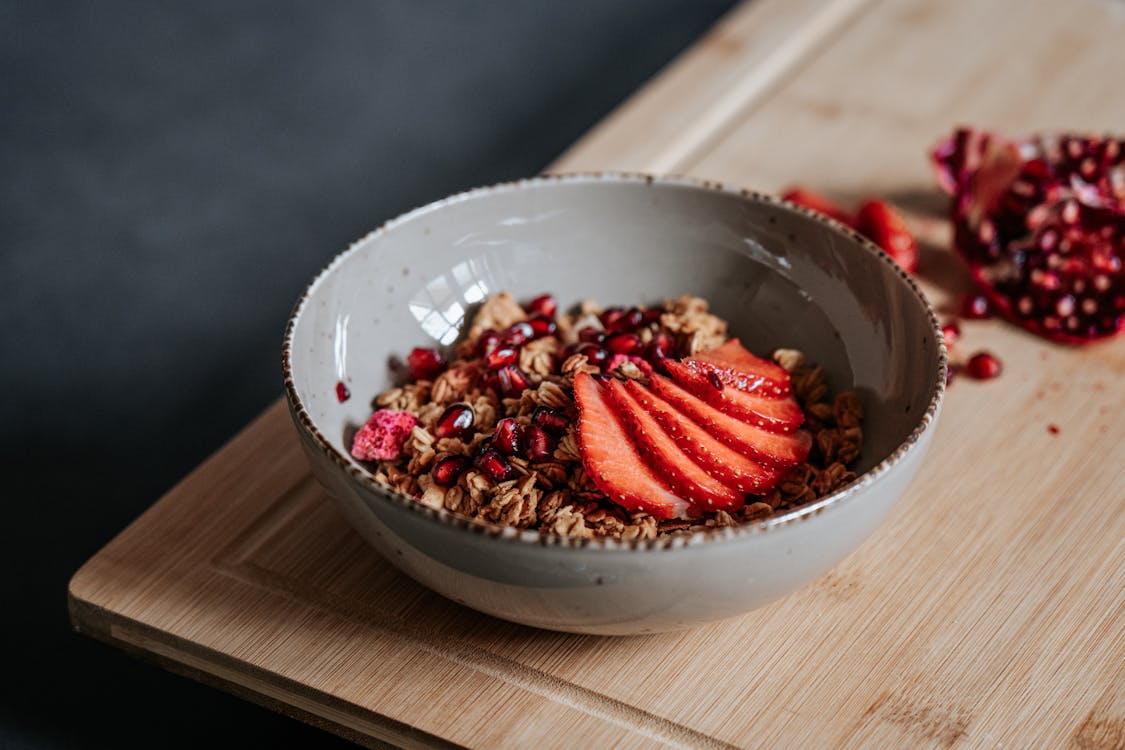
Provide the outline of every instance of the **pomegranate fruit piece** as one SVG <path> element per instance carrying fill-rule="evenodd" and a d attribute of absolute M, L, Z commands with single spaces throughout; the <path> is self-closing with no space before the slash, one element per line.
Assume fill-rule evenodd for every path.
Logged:
<path fill-rule="evenodd" d="M 525 374 L 514 365 L 507 365 L 493 371 L 485 372 L 482 382 L 485 387 L 494 389 L 503 397 L 512 397 L 517 396 L 529 387 L 529 383 Z"/>
<path fill-rule="evenodd" d="M 435 349 L 423 348 L 413 348 L 407 357 L 407 363 L 411 376 L 415 380 L 433 380 L 445 369 L 446 362 L 443 356 Z"/>
<path fill-rule="evenodd" d="M 350 391 L 343 381 L 338 381 L 335 387 L 335 391 L 338 402 L 343 403 L 350 399 L 351 395 Z"/>
<path fill-rule="evenodd" d="M 459 455 L 451 455 L 438 460 L 431 469 L 431 476 L 437 484 L 444 486 L 452 486 L 460 476 L 471 465 L 471 461 L 468 457 Z"/>
<path fill-rule="evenodd" d="M 961 331 L 959 325 L 955 322 L 951 322 L 942 326 L 942 335 L 947 349 L 951 349 L 960 336 Z"/>
<path fill-rule="evenodd" d="M 966 363 L 964 369 L 965 373 L 974 379 L 983 380 L 991 379 L 1000 375 L 1002 371 L 1002 363 L 993 355 L 985 350 L 972 355 Z"/>
<path fill-rule="evenodd" d="M 991 132 L 962 128 L 936 146 L 932 154 L 941 187 L 951 195 L 956 248 L 969 264 L 971 273 L 995 309 L 1010 320 L 1036 334 L 1064 343 L 1082 343 L 1115 335 L 1125 329 L 1125 139 L 1065 134 L 1042 134 L 1016 141 Z"/>
<path fill-rule="evenodd" d="M 597 329 L 587 325 L 578 331 L 578 341 L 586 343 L 602 344 L 606 338 L 605 334 Z"/>
<path fill-rule="evenodd" d="M 501 341 L 501 337 L 499 333 L 493 329 L 490 328 L 485 330 L 479 335 L 476 347 L 476 352 L 478 356 L 486 356 L 500 345 Z"/>
<path fill-rule="evenodd" d="M 525 310 L 528 314 L 533 316 L 537 315 L 549 318 L 554 318 L 558 308 L 555 298 L 549 294 L 543 294 L 531 300 L 525 308 Z"/>
<path fill-rule="evenodd" d="M 459 437 L 465 435 L 473 425 L 475 417 L 472 407 L 464 403 L 456 403 L 447 407 L 435 423 L 433 431 L 436 438 Z"/>
<path fill-rule="evenodd" d="M 554 335 L 557 331 L 557 323 L 551 318 L 537 315 L 528 319 L 527 324 L 533 329 L 533 338 L 541 338 L 547 336 Z"/>

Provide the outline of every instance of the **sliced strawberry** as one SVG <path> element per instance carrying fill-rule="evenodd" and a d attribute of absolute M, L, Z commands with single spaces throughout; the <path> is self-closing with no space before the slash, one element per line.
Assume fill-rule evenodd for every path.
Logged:
<path fill-rule="evenodd" d="M 803 188 L 795 187 L 785 192 L 781 197 L 785 200 L 818 212 L 849 226 L 854 228 L 856 223 L 855 217 L 844 209 L 826 197 Z"/>
<path fill-rule="evenodd" d="M 627 425 L 641 454 L 657 474 L 665 480 L 676 493 L 689 500 L 695 510 L 701 513 L 720 509 L 730 511 L 738 510 L 744 505 L 745 496 L 712 476 L 684 453 L 651 415 L 643 409 L 629 393 L 622 382 L 612 379 L 604 388 L 609 400 Z"/>
<path fill-rule="evenodd" d="M 710 474 L 725 484 L 743 493 L 762 494 L 775 487 L 783 472 L 777 468 L 757 462 L 722 443 L 700 426 L 635 380 L 627 380 L 624 384 L 629 393 L 643 409 L 649 413 L 675 442 L 679 448 Z"/>
<path fill-rule="evenodd" d="M 791 389 L 789 373 L 779 365 L 771 361 L 759 358 L 742 346 L 738 338 L 732 338 L 714 350 L 694 354 L 691 358 L 729 368 L 751 376 L 763 378 L 766 382 L 754 389 L 763 393 L 773 393 L 777 395 L 787 395 Z"/>
<path fill-rule="evenodd" d="M 676 383 L 730 415 L 737 418 L 774 431 L 789 432 L 800 426 L 804 420 L 804 415 L 798 403 L 792 397 L 782 398 L 772 398 L 725 386 L 723 382 L 724 377 L 716 372 L 716 366 L 709 363 L 687 360 L 680 362 L 669 360 L 665 364 L 666 369 Z"/>
<path fill-rule="evenodd" d="M 650 386 L 655 394 L 689 417 L 716 438 L 738 451 L 773 466 L 786 467 L 802 462 L 807 458 L 811 444 L 811 436 L 807 431 L 799 430 L 788 433 L 777 433 L 740 420 L 723 412 L 659 374 L 654 374 L 650 380 Z"/>
<path fill-rule="evenodd" d="M 872 199 L 862 205 L 857 216 L 857 229 L 889 254 L 903 269 L 910 273 L 916 273 L 918 262 L 918 250 L 916 242 L 901 214 L 891 206 L 883 201 Z"/>
<path fill-rule="evenodd" d="M 688 502 L 672 493 L 647 465 L 638 452 L 626 430 L 603 395 L 601 387 L 588 373 L 579 372 L 574 379 L 574 392 L 579 411 L 578 438 L 584 469 L 595 485 L 613 501 L 630 512 L 643 511 L 657 518 L 664 519 L 686 517 L 690 507 Z"/>

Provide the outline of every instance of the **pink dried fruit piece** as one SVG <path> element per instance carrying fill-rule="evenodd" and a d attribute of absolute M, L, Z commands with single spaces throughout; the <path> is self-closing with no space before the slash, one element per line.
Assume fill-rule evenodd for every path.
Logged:
<path fill-rule="evenodd" d="M 1017 141 L 986 131 L 962 128 L 936 146 L 932 155 L 941 187 L 951 195 L 956 248 L 966 260 L 975 279 L 996 310 L 1010 320 L 1043 337 L 1066 343 L 1082 343 L 1115 335 L 1125 329 L 1125 141 L 1119 138 L 1065 134 L 1041 134 Z"/>
<path fill-rule="evenodd" d="M 406 412 L 383 409 L 375 412 L 357 432 L 352 442 L 351 455 L 360 460 L 369 461 L 394 459 L 399 456 L 417 421 L 414 416 Z"/>

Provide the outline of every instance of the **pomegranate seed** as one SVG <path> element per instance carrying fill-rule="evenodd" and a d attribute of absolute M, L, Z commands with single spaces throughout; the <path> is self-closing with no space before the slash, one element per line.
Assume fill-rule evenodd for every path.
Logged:
<path fill-rule="evenodd" d="M 608 333 L 615 333 L 635 330 L 642 323 L 643 317 L 643 313 L 639 309 L 634 307 L 617 316 L 612 322 L 604 324 Z"/>
<path fill-rule="evenodd" d="M 957 367 L 952 363 L 948 363 L 945 381 L 947 387 L 951 383 L 954 378 L 957 371 Z"/>
<path fill-rule="evenodd" d="M 525 435 L 525 456 L 531 461 L 538 461 L 551 457 L 554 450 L 554 440 L 543 428 L 533 424 L 527 428 Z"/>
<path fill-rule="evenodd" d="M 708 370 L 706 374 L 706 378 L 711 386 L 721 392 L 724 388 L 724 383 L 718 374 L 713 370 Z"/>
<path fill-rule="evenodd" d="M 474 410 L 466 403 L 455 403 L 446 408 L 434 425 L 434 435 L 439 438 L 456 437 L 463 436 L 473 425 L 475 418 Z"/>
<path fill-rule="evenodd" d="M 338 402 L 342 403 L 348 400 L 351 396 L 350 391 L 343 381 L 338 381 L 335 387 L 335 391 Z"/>
<path fill-rule="evenodd" d="M 521 321 L 511 325 L 502 335 L 502 342 L 510 346 L 521 346 L 534 337 L 535 332 L 531 325 L 525 321 Z"/>
<path fill-rule="evenodd" d="M 951 348 L 958 339 L 961 333 L 959 325 L 955 322 L 951 322 L 942 326 L 942 335 L 947 348 Z"/>
<path fill-rule="evenodd" d="M 508 479 L 511 475 L 513 470 L 510 464 L 506 458 L 494 449 L 486 449 L 475 458 L 474 463 L 476 467 L 495 481 L 500 482 Z"/>
<path fill-rule="evenodd" d="M 509 417 L 501 420 L 497 423 L 492 441 L 494 447 L 501 452 L 510 455 L 519 454 L 523 441 L 523 429 L 515 418 Z"/>
<path fill-rule="evenodd" d="M 622 354 L 635 354 L 643 349 L 644 345 L 637 333 L 625 332 L 613 334 L 606 339 L 605 346 L 611 352 Z"/>
<path fill-rule="evenodd" d="M 651 308 L 643 311 L 642 320 L 642 324 L 645 325 L 659 323 L 665 310 L 658 308 Z"/>
<path fill-rule="evenodd" d="M 508 347 L 501 347 L 493 350 L 485 355 L 485 361 L 486 367 L 490 370 L 497 370 L 508 365 L 515 363 L 519 358 L 519 354 L 518 350 Z"/>
<path fill-rule="evenodd" d="M 610 326 L 614 324 L 619 318 L 625 314 L 625 309 L 620 307 L 611 307 L 604 310 L 598 317 L 604 329 L 609 330 Z"/>
<path fill-rule="evenodd" d="M 531 327 L 534 333 L 534 338 L 540 338 L 546 336 L 554 335 L 557 331 L 557 324 L 552 318 L 541 316 L 536 316 L 529 319 L 527 322 Z"/>
<path fill-rule="evenodd" d="M 561 361 L 564 362 L 572 356 L 577 353 L 581 344 L 569 344 L 562 349 L 561 354 Z"/>
<path fill-rule="evenodd" d="M 1052 435 L 1057 435 L 1060 433 L 1060 429 L 1057 425 L 1053 424 L 1048 424 L 1047 428 L 1048 432 Z"/>
<path fill-rule="evenodd" d="M 434 380 L 446 366 L 445 360 L 437 350 L 424 348 L 413 348 L 407 358 L 407 363 L 413 380 Z"/>
<path fill-rule="evenodd" d="M 605 341 L 606 337 L 604 333 L 592 327 L 588 326 L 578 330 L 578 338 L 580 342 L 601 344 Z"/>
<path fill-rule="evenodd" d="M 580 344 L 577 349 L 578 353 L 585 355 L 590 363 L 600 367 L 604 365 L 610 357 L 610 353 L 604 349 L 592 344 Z"/>
<path fill-rule="evenodd" d="M 962 303 L 961 310 L 961 315 L 966 318 L 976 320 L 988 318 L 991 316 L 991 306 L 987 298 L 982 295 L 967 295 Z"/>
<path fill-rule="evenodd" d="M 568 422 L 564 416 L 557 410 L 546 406 L 541 405 L 536 407 L 531 416 L 532 424 L 538 426 L 551 433 L 558 434 L 564 433 L 568 428 Z"/>
<path fill-rule="evenodd" d="M 986 350 L 975 354 L 970 357 L 965 366 L 965 371 L 969 376 L 979 380 L 985 380 L 994 378 L 1001 374 L 1002 370 L 1002 362 Z"/>
<path fill-rule="evenodd" d="M 645 354 L 646 358 L 655 363 L 672 355 L 675 347 L 675 340 L 669 333 L 661 331 L 655 334 L 648 346 Z"/>
<path fill-rule="evenodd" d="M 508 365 L 495 370 L 486 372 L 482 382 L 485 387 L 494 389 L 502 396 L 507 397 L 516 396 L 528 388 L 529 384 L 525 374 L 513 365 Z"/>
<path fill-rule="evenodd" d="M 458 455 L 451 455 L 438 460 L 431 469 L 431 476 L 438 485 L 449 486 L 453 485 L 464 471 L 468 469 L 471 464 L 469 457 Z"/>
<path fill-rule="evenodd" d="M 477 340 L 476 351 L 478 356 L 485 356 L 498 347 L 501 341 L 501 337 L 499 333 L 493 329 L 489 328 L 482 332 Z"/>
<path fill-rule="evenodd" d="M 555 317 L 557 310 L 557 303 L 554 297 L 549 294 L 544 294 L 532 299 L 525 308 L 526 312 L 530 315 L 539 315 L 549 318 Z"/>

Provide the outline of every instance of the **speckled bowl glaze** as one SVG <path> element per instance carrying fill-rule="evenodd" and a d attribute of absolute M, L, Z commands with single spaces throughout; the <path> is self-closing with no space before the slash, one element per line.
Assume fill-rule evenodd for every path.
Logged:
<path fill-rule="evenodd" d="M 289 407 L 315 474 L 357 530 L 390 562 L 422 584 L 451 599 L 488 614 L 540 628 L 595 634 L 631 634 L 672 630 L 737 615 L 776 599 L 823 574 L 857 547 L 886 516 L 918 469 L 930 443 L 944 390 L 946 355 L 936 317 L 912 279 L 875 246 L 840 225 L 773 198 L 685 179 L 616 173 L 540 177 L 457 194 L 401 216 L 368 235 L 333 260 L 312 282 L 294 309 L 284 340 L 283 367 Z M 346 437 L 369 416 L 372 397 L 392 384 L 388 362 L 415 347 L 454 343 L 473 304 L 502 289 L 524 299 L 549 290 L 565 305 L 590 297 L 606 304 L 650 303 L 687 293 L 704 297 L 754 351 L 797 347 L 826 368 L 833 391 L 856 388 L 866 408 L 865 437 L 855 483 L 816 503 L 760 524 L 647 542 L 564 539 L 470 520 L 425 507 L 380 485 L 348 453 Z M 337 381 L 345 381 L 354 396 L 341 404 L 334 393 Z"/>

